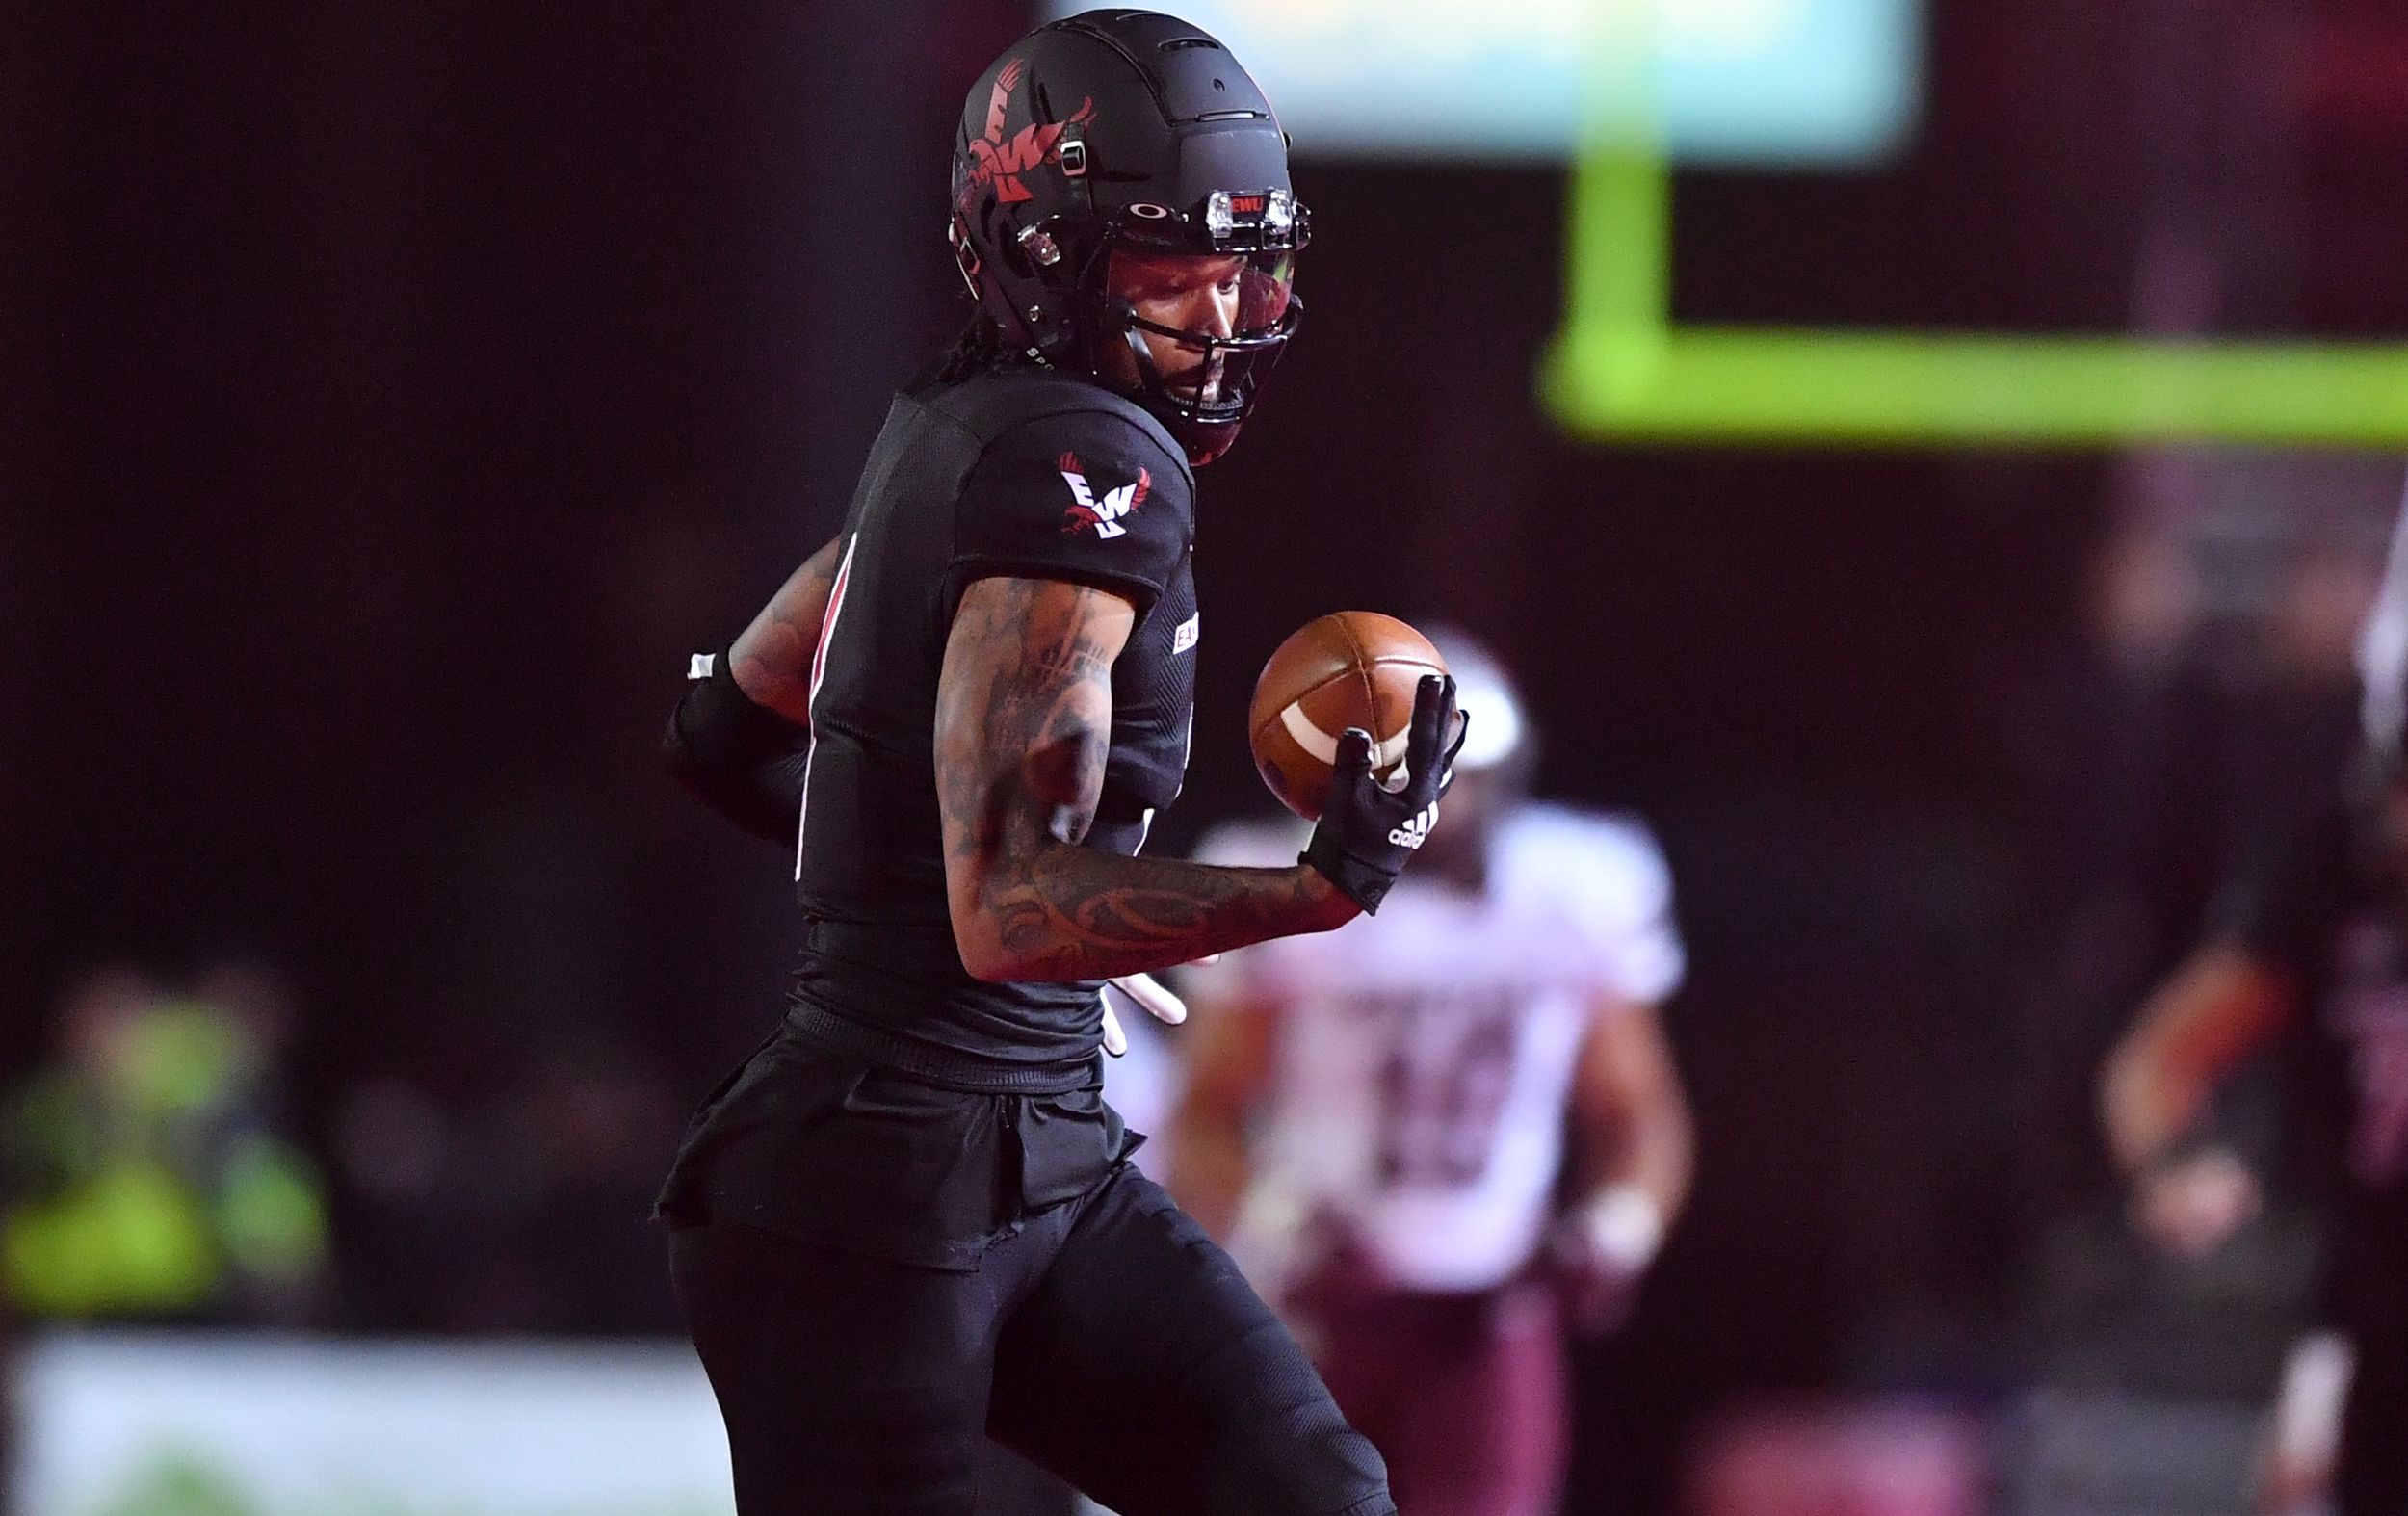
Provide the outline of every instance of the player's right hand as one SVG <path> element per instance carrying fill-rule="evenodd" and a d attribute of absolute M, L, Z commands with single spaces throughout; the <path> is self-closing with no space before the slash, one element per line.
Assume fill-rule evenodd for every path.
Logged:
<path fill-rule="evenodd" d="M 2212 1147 L 2147 1170 L 2134 1182 L 2133 1212 L 2136 1226 L 2163 1250 L 2181 1259 L 2199 1259 L 2216 1250 L 2263 1209 L 2263 1192 L 2244 1162 L 2228 1148 Z"/>
<path fill-rule="evenodd" d="M 1662 1243 L 1665 1222 L 1662 1208 L 1649 1193 L 1634 1185 L 1612 1185 L 1557 1220 L 1543 1248 L 1541 1262 L 1553 1283 L 1567 1324 L 1579 1335 L 1596 1335 L 1617 1329 L 1629 1315 L 1639 1284 Z"/>
<path fill-rule="evenodd" d="M 1189 1013 L 1184 1000 L 1149 974 L 1139 973 L 1111 979 L 1107 982 L 1136 1006 L 1165 1025 L 1181 1025 Z M 1130 1043 L 1108 998 L 1103 1006 L 1101 1034 L 1104 1051 L 1114 1059 L 1126 1055 Z M 1217 962 L 1220 954 L 1213 954 L 1193 961 L 1200 966 Z"/>
<path fill-rule="evenodd" d="M 1371 734 L 1351 727 L 1339 738 L 1327 799 L 1301 860 L 1327 877 L 1336 888 L 1368 912 L 1374 912 L 1438 819 L 1440 798 L 1453 781 L 1453 761 L 1461 747 L 1469 719 L 1457 711 L 1453 677 L 1433 674 L 1421 679 L 1403 760 L 1385 786 L 1373 775 Z"/>

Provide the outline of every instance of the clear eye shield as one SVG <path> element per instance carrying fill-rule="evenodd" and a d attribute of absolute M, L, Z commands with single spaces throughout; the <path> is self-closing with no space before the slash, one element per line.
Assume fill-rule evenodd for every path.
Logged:
<path fill-rule="evenodd" d="M 1296 255 L 1309 238 L 1310 213 L 1285 190 L 1245 193 L 1216 190 L 1185 213 L 1147 203 L 1134 204 L 1114 222 L 1107 246 L 1136 257 L 1229 258 L 1233 301 L 1225 330 L 1206 330 L 1163 324 L 1140 316 L 1127 301 L 1106 299 L 1103 330 L 1116 331 L 1131 353 L 1147 392 L 1159 406 L 1187 422 L 1206 427 L 1232 426 L 1242 420 L 1298 323 L 1301 305 L 1293 292 Z M 1166 376 L 1145 337 L 1150 334 L 1197 356 L 1193 363 Z"/>

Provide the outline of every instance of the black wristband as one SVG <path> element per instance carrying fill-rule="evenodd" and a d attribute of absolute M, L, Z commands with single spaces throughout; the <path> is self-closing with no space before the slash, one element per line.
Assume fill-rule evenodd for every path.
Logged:
<path fill-rule="evenodd" d="M 727 651 L 715 656 L 709 674 L 690 681 L 664 736 L 663 748 L 672 774 L 698 797 L 744 829 L 770 841 L 792 844 L 799 811 L 802 768 L 808 751 L 808 733 L 782 716 L 752 701 L 733 677 Z"/>
<path fill-rule="evenodd" d="M 1367 914 L 1375 914 L 1382 901 L 1396 881 L 1397 873 L 1371 865 L 1348 855 L 1325 833 L 1317 830 L 1297 860 L 1321 873 L 1337 890 L 1354 902 Z"/>

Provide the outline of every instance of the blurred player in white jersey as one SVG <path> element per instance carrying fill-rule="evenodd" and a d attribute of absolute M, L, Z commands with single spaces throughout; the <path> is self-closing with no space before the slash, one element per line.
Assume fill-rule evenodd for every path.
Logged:
<path fill-rule="evenodd" d="M 1443 820 L 1381 911 L 1343 931 L 1242 949 L 1187 980 L 1194 1009 L 1186 1090 L 1173 1124 L 1172 1190 L 1191 1214 L 1230 1245 L 1262 1294 L 1289 1315 L 1347 1414 L 1386 1455 L 1399 1507 L 1417 1516 L 1517 1516 L 1555 1508 L 1569 1428 L 1563 1329 L 1603 1330 L 1619 1321 L 1688 1190 L 1692 1142 L 1688 1111 L 1658 1014 L 1684 969 L 1664 862 L 1642 824 L 1529 801 L 1534 752 L 1527 714 L 1501 667 L 1468 638 L 1435 636 L 1474 721 Z M 1224 827 L 1202 849 L 1213 862 L 1267 863 L 1294 857 L 1300 832 L 1267 822 Z"/>

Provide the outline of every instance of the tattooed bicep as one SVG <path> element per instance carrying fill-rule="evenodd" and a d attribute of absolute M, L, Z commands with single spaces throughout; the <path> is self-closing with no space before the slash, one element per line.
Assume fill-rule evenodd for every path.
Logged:
<path fill-rule="evenodd" d="M 730 651 L 731 674 L 749 698 L 805 727 L 809 724 L 810 674 L 839 566 L 842 536 L 830 540 L 801 563 L 732 644 Z"/>
<path fill-rule="evenodd" d="M 962 596 L 949 636 L 939 686 L 935 742 L 937 783 L 950 855 L 990 859 L 1017 842 L 1076 841 L 1085 835 L 1100 795 L 1112 721 L 1111 667 L 1132 631 L 1136 613 L 1128 601 L 1108 591 L 1057 581 L 990 577 L 974 582 Z"/>

